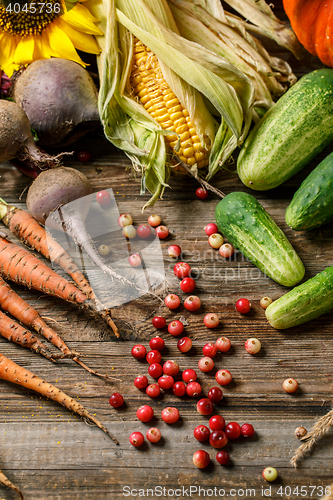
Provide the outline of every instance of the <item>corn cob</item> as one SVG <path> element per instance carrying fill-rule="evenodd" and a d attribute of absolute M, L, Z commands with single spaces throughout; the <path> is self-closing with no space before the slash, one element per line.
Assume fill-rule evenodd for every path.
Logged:
<path fill-rule="evenodd" d="M 209 140 L 206 141 L 206 147 L 203 147 L 195 129 L 191 123 L 189 113 L 182 105 L 165 80 L 160 67 L 158 59 L 154 53 L 139 40 L 134 36 L 134 43 L 133 60 L 130 78 L 130 84 L 132 88 L 132 94 L 139 99 L 142 104 L 148 112 L 160 125 L 165 130 L 175 131 L 175 134 L 166 135 L 167 146 L 185 163 L 190 166 L 196 164 L 199 169 L 206 167 L 209 162 Z"/>

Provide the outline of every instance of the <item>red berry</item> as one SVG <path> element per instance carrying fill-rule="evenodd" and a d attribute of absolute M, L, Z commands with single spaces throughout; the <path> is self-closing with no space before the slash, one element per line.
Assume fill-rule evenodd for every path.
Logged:
<path fill-rule="evenodd" d="M 242 299 L 237 300 L 236 305 L 236 309 L 239 313 L 243 314 L 247 314 L 250 310 L 251 309 L 251 305 L 248 299 L 244 298 L 240 298 Z"/>
<path fill-rule="evenodd" d="M 147 387 L 148 383 L 148 378 L 145 376 L 137 376 L 134 381 L 134 385 L 139 389 L 144 389 Z"/>
<path fill-rule="evenodd" d="M 174 271 L 175 276 L 179 278 L 180 279 L 182 279 L 189 276 L 191 271 L 191 268 L 189 264 L 184 262 L 177 262 L 179 263 L 175 264 L 173 271 Z"/>
<path fill-rule="evenodd" d="M 180 381 L 179 381 L 175 383 L 172 388 L 174 395 L 180 397 L 184 395 L 186 391 L 186 387 L 184 383 Z"/>
<path fill-rule="evenodd" d="M 165 344 L 164 340 L 160 337 L 159 338 L 158 336 L 153 338 L 149 341 L 149 345 L 152 350 L 156 350 L 160 351 L 164 348 Z"/>
<path fill-rule="evenodd" d="M 141 266 L 142 262 L 142 260 L 139 254 L 135 253 L 136 254 L 131 254 L 128 259 L 129 264 L 133 267 L 135 268 Z"/>
<path fill-rule="evenodd" d="M 191 349 L 192 345 L 192 340 L 188 337 L 182 337 L 177 343 L 177 348 L 178 348 L 180 352 L 185 353 L 189 351 Z"/>
<path fill-rule="evenodd" d="M 174 407 L 167 407 L 162 410 L 161 415 L 162 420 L 167 423 L 170 424 L 176 423 L 179 419 L 180 416 L 179 413 L 178 409 Z"/>
<path fill-rule="evenodd" d="M 197 188 L 195 193 L 196 193 L 197 198 L 201 200 L 205 200 L 208 196 L 208 192 L 204 187 L 201 187 Z"/>
<path fill-rule="evenodd" d="M 215 344 L 219 351 L 223 352 L 227 352 L 230 348 L 231 347 L 231 343 L 229 339 L 225 337 L 221 337 L 219 338 L 218 338 Z"/>
<path fill-rule="evenodd" d="M 204 469 L 205 468 L 209 465 L 210 461 L 210 457 L 208 453 L 206 451 L 202 450 L 199 450 L 195 452 L 193 456 L 193 462 L 196 467 L 200 469 Z"/>
<path fill-rule="evenodd" d="M 155 235 L 160 239 L 166 239 L 169 234 L 169 229 L 165 226 L 161 225 L 157 227 L 156 227 L 155 231 Z"/>
<path fill-rule="evenodd" d="M 158 329 L 162 329 L 165 328 L 166 324 L 166 319 L 164 317 L 160 316 L 157 316 L 153 318 L 152 321 L 153 326 Z"/>
<path fill-rule="evenodd" d="M 261 344 L 259 340 L 255 338 L 249 338 L 245 343 L 245 349 L 248 353 L 252 354 L 256 354 L 260 351 L 261 347 Z"/>
<path fill-rule="evenodd" d="M 147 353 L 146 358 L 147 362 L 150 364 L 156 363 L 160 363 L 162 358 L 161 353 L 157 350 L 152 350 Z"/>
<path fill-rule="evenodd" d="M 213 431 L 210 435 L 209 441 L 211 445 L 215 448 L 221 448 L 225 446 L 228 442 L 228 438 L 225 432 L 221 430 L 215 430 L 217 431 Z"/>
<path fill-rule="evenodd" d="M 211 247 L 215 249 L 219 249 L 222 245 L 224 241 L 224 240 L 221 234 L 217 233 L 214 233 L 210 235 L 208 239 L 208 242 Z"/>
<path fill-rule="evenodd" d="M 223 370 L 218 370 L 215 375 L 215 378 L 218 383 L 223 386 L 227 385 L 231 382 L 232 378 L 231 373 L 227 370 L 225 370 L 221 369 Z"/>
<path fill-rule="evenodd" d="M 171 389 L 174 383 L 174 380 L 172 376 L 163 374 L 158 380 L 158 383 L 161 388 L 165 390 Z"/>
<path fill-rule="evenodd" d="M 180 287 L 183 292 L 186 293 L 192 293 L 194 290 L 196 286 L 195 280 L 193 278 L 189 277 L 185 277 L 180 283 Z"/>
<path fill-rule="evenodd" d="M 189 383 L 188 384 L 186 387 L 186 394 L 191 397 L 196 397 L 200 395 L 202 390 L 201 385 L 197 382 L 194 381 Z"/>
<path fill-rule="evenodd" d="M 142 345 L 139 344 L 134 346 L 133 347 L 131 351 L 132 356 L 137 359 L 141 359 L 145 357 L 146 355 L 146 348 Z"/>
<path fill-rule="evenodd" d="M 185 299 L 184 304 L 185 308 L 190 311 L 193 312 L 199 309 L 201 305 L 201 301 L 200 301 L 199 297 L 192 295 Z"/>
<path fill-rule="evenodd" d="M 298 388 L 298 383 L 295 379 L 291 378 L 287 379 L 283 382 L 283 389 L 288 393 L 294 393 Z"/>
<path fill-rule="evenodd" d="M 220 321 L 218 316 L 214 313 L 209 313 L 205 315 L 204 320 L 203 320 L 206 327 L 209 328 L 216 328 L 219 324 Z"/>
<path fill-rule="evenodd" d="M 124 401 L 123 396 L 119 393 L 117 392 L 112 394 L 109 400 L 110 405 L 115 408 L 121 407 Z"/>
<path fill-rule="evenodd" d="M 223 393 L 222 390 L 218 387 L 213 387 L 209 390 L 208 394 L 208 398 L 214 403 L 218 403 L 223 397 Z"/>
<path fill-rule="evenodd" d="M 213 411 L 214 408 L 211 400 L 207 398 L 203 398 L 199 400 L 197 404 L 197 410 L 200 414 L 205 415 L 210 415 Z"/>
<path fill-rule="evenodd" d="M 179 372 L 179 367 L 178 363 L 173 360 L 167 360 L 163 365 L 163 373 L 167 375 L 171 375 L 172 377 L 176 376 Z"/>
<path fill-rule="evenodd" d="M 205 356 L 199 360 L 198 365 L 199 369 L 203 372 L 206 373 L 210 371 L 214 368 L 214 362 L 210 357 L 206 356 Z"/>
<path fill-rule="evenodd" d="M 253 426 L 250 424 L 246 423 L 241 426 L 241 435 L 246 438 L 251 437 L 253 436 L 255 431 L 254 430 Z"/>
<path fill-rule="evenodd" d="M 182 376 L 183 379 L 185 383 L 194 382 L 197 378 L 197 373 L 192 369 L 185 369 L 187 370 L 183 371 Z"/>
<path fill-rule="evenodd" d="M 147 440 L 152 443 L 157 443 L 161 438 L 161 433 L 159 429 L 155 427 L 153 427 L 147 430 L 146 436 Z"/>
<path fill-rule="evenodd" d="M 151 377 L 156 378 L 157 378 L 161 377 L 163 372 L 161 364 L 155 362 L 151 364 L 150 364 L 148 368 L 148 373 Z"/>
<path fill-rule="evenodd" d="M 101 190 L 103 191 L 99 191 L 96 195 L 96 200 L 98 204 L 102 207 L 105 207 L 109 205 L 111 201 L 111 196 L 109 192 L 105 190 Z"/>
<path fill-rule="evenodd" d="M 146 224 L 142 224 L 137 227 L 137 233 L 138 237 L 142 239 L 146 239 L 150 237 L 151 233 L 151 229 L 150 225 Z"/>
<path fill-rule="evenodd" d="M 133 220 L 131 216 L 132 215 L 126 214 L 121 214 L 118 219 L 118 224 L 121 228 L 125 228 L 123 227 L 131 225 L 133 224 Z"/>
<path fill-rule="evenodd" d="M 154 398 L 158 397 L 160 394 L 161 390 L 159 385 L 154 383 L 149 385 L 148 385 L 146 389 L 146 393 L 149 397 Z"/>
<path fill-rule="evenodd" d="M 241 429 L 240 425 L 236 422 L 231 422 L 227 424 L 225 428 L 225 433 L 227 434 L 228 438 L 233 440 L 238 438 L 241 434 Z"/>
<path fill-rule="evenodd" d="M 194 430 L 193 434 L 196 439 L 201 442 L 208 440 L 210 435 L 210 431 L 208 427 L 204 425 L 198 425 Z"/>
<path fill-rule="evenodd" d="M 131 434 L 129 438 L 130 443 L 135 447 L 138 447 L 142 445 L 144 441 L 144 437 L 142 433 L 137 431 Z"/>
<path fill-rule="evenodd" d="M 230 458 L 228 453 L 222 450 L 217 453 L 216 458 L 217 462 L 222 465 L 227 465 L 229 462 Z"/>
<path fill-rule="evenodd" d="M 228 243 L 223 243 L 219 249 L 219 251 L 220 255 L 225 258 L 229 258 L 233 255 L 234 251 L 234 249 L 232 245 Z"/>
<path fill-rule="evenodd" d="M 170 309 L 176 309 L 180 304 L 180 299 L 177 295 L 173 294 L 169 294 L 165 299 L 165 305 Z"/>
<path fill-rule="evenodd" d="M 170 245 L 168 249 L 168 255 L 173 258 L 178 258 L 180 256 L 181 252 L 181 247 L 178 245 Z"/>
<path fill-rule="evenodd" d="M 180 335 L 183 331 L 184 330 L 184 326 L 183 323 L 178 320 L 173 320 L 168 326 L 168 331 L 172 336 L 176 336 Z"/>
<path fill-rule="evenodd" d="M 77 153 L 77 157 L 80 162 L 84 163 L 88 162 L 91 158 L 91 153 L 89 151 L 85 150 L 82 150 Z"/>
<path fill-rule="evenodd" d="M 212 234 L 217 233 L 218 233 L 218 228 L 216 224 L 214 223 L 210 223 L 206 225 L 204 229 L 208 237 L 209 236 Z"/>
<path fill-rule="evenodd" d="M 153 214 L 148 217 L 148 224 L 149 222 L 150 226 L 155 227 L 159 226 L 161 223 L 161 219 L 159 215 Z"/>
<path fill-rule="evenodd" d="M 216 345 L 210 342 L 210 343 L 205 344 L 203 347 L 203 355 L 211 358 L 215 357 L 218 351 Z"/>
<path fill-rule="evenodd" d="M 153 418 L 154 414 L 153 408 L 148 405 L 144 405 L 140 407 L 139 407 L 136 414 L 138 419 L 143 422 L 148 422 Z"/>
<path fill-rule="evenodd" d="M 218 415 L 213 415 L 215 416 L 210 417 L 209 422 L 209 426 L 212 431 L 221 430 L 223 431 L 225 428 L 225 420 L 222 416 Z"/>

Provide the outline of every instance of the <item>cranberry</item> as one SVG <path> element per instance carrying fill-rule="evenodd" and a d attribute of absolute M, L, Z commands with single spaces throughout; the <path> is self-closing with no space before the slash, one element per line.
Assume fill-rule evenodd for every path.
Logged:
<path fill-rule="evenodd" d="M 225 428 L 225 433 L 227 434 L 228 438 L 233 440 L 238 438 L 241 434 L 241 429 L 240 425 L 236 422 L 231 422 L 227 424 Z"/>
<path fill-rule="evenodd" d="M 234 251 L 234 249 L 232 245 L 228 243 L 223 243 L 219 249 L 219 251 L 220 255 L 225 258 L 229 258 L 233 255 Z"/>
<path fill-rule="evenodd" d="M 225 428 L 225 420 L 222 416 L 218 415 L 213 415 L 209 420 L 209 426 L 212 431 L 221 430 L 223 431 Z"/>
<path fill-rule="evenodd" d="M 77 153 L 77 157 L 80 162 L 85 163 L 89 161 L 90 161 L 91 157 L 91 153 L 89 151 L 85 150 L 82 150 Z"/>
<path fill-rule="evenodd" d="M 283 383 L 283 389 L 288 393 L 294 393 L 298 388 L 298 383 L 295 379 L 289 378 L 290 379 L 286 379 Z"/>
<path fill-rule="evenodd" d="M 148 217 L 148 222 L 150 226 L 155 227 L 159 226 L 161 223 L 161 217 L 159 215 L 153 214 Z"/>
<path fill-rule="evenodd" d="M 227 465 L 229 462 L 230 458 L 228 453 L 223 450 L 220 450 L 216 455 L 216 459 L 219 464 L 223 465 Z"/>
<path fill-rule="evenodd" d="M 175 264 L 173 271 L 174 271 L 175 276 L 179 278 L 180 279 L 182 279 L 190 275 L 191 269 L 190 265 L 188 263 L 182 262 L 177 262 L 179 263 Z"/>
<path fill-rule="evenodd" d="M 193 382 L 197 379 L 197 373 L 192 369 L 186 369 L 182 374 L 182 378 L 186 383 Z"/>
<path fill-rule="evenodd" d="M 185 384 L 181 381 L 179 381 L 175 383 L 172 388 L 174 395 L 180 397 L 184 395 L 186 391 L 186 387 Z"/>
<path fill-rule="evenodd" d="M 201 442 L 208 440 L 210 435 L 210 431 L 208 427 L 204 425 L 198 425 L 194 430 L 193 434 L 196 439 Z"/>
<path fill-rule="evenodd" d="M 196 193 L 197 198 L 201 200 L 205 200 L 208 196 L 208 192 L 204 187 L 201 187 L 197 188 L 195 193 Z"/>
<path fill-rule="evenodd" d="M 265 309 L 274 301 L 269 297 L 266 296 L 264 297 L 260 300 L 260 306 L 264 309 Z"/>
<path fill-rule="evenodd" d="M 147 430 L 146 436 L 147 440 L 152 443 L 157 443 L 161 438 L 161 433 L 159 429 L 155 427 L 153 427 Z"/>
<path fill-rule="evenodd" d="M 209 465 L 210 461 L 210 457 L 208 453 L 206 451 L 202 450 L 199 450 L 195 452 L 193 456 L 193 463 L 197 468 L 202 469 L 206 468 Z"/>
<path fill-rule="evenodd" d="M 210 435 L 209 441 L 210 445 L 214 447 L 215 448 L 221 448 L 225 446 L 228 442 L 228 438 L 225 432 L 221 430 L 215 430 L 217 431 L 213 431 Z"/>
<path fill-rule="evenodd" d="M 136 230 L 134 226 L 132 225 L 127 225 L 123 227 L 122 232 L 123 236 L 124 236 L 129 239 L 131 239 L 135 238 L 136 234 Z"/>
<path fill-rule="evenodd" d="M 223 394 L 222 390 L 218 387 L 213 387 L 209 390 L 208 394 L 208 398 L 214 403 L 218 403 L 223 398 Z"/>
<path fill-rule="evenodd" d="M 251 354 L 255 354 L 259 352 L 261 348 L 261 344 L 259 340 L 255 338 L 249 338 L 245 343 L 245 348 L 247 352 Z"/>
<path fill-rule="evenodd" d="M 129 438 L 130 443 L 135 447 L 138 447 L 142 445 L 144 441 L 144 437 L 142 433 L 138 431 L 136 431 L 131 434 Z"/>
<path fill-rule="evenodd" d="M 145 357 L 146 355 L 146 348 L 142 345 L 139 344 L 134 346 L 133 347 L 131 351 L 132 356 L 137 359 L 141 359 Z"/>
<path fill-rule="evenodd" d="M 188 337 L 182 337 L 177 343 L 177 348 L 178 348 L 180 352 L 185 353 L 189 351 L 191 349 L 192 345 L 192 340 Z"/>
<path fill-rule="evenodd" d="M 178 320 L 173 320 L 168 326 L 168 331 L 172 336 L 176 336 L 180 335 L 183 331 L 184 330 L 184 326 L 183 323 Z"/>
<path fill-rule="evenodd" d="M 204 229 L 208 237 L 209 236 L 212 234 L 217 233 L 218 233 L 218 228 L 216 224 L 214 223 L 210 223 L 206 225 Z"/>
<path fill-rule="evenodd" d="M 218 233 L 214 233 L 210 235 L 208 239 L 208 242 L 211 247 L 215 249 L 219 249 L 222 245 L 224 241 L 222 235 Z"/>
<path fill-rule="evenodd" d="M 155 231 L 155 235 L 160 239 L 166 239 L 169 234 L 169 229 L 165 226 L 161 225 L 157 227 L 156 227 Z"/>
<path fill-rule="evenodd" d="M 215 344 L 219 351 L 223 352 L 227 352 L 230 348 L 231 347 L 231 343 L 229 339 L 225 337 L 221 337 L 219 338 L 218 338 Z"/>
<path fill-rule="evenodd" d="M 131 266 L 135 268 L 141 266 L 142 262 L 142 260 L 139 254 L 136 253 L 129 256 L 128 261 Z"/>
<path fill-rule="evenodd" d="M 121 214 L 118 219 L 118 224 L 121 228 L 125 228 L 123 227 L 131 225 L 133 224 L 133 220 L 131 216 L 132 215 L 126 214 Z"/>
<path fill-rule="evenodd" d="M 199 400 L 197 404 L 197 410 L 200 414 L 205 415 L 210 415 L 213 411 L 214 408 L 211 400 L 207 398 L 203 398 Z"/>
<path fill-rule="evenodd" d="M 146 356 L 146 359 L 149 364 L 156 363 L 160 363 L 162 358 L 161 353 L 157 350 L 152 350 L 148 352 Z"/>
<path fill-rule="evenodd" d="M 217 371 L 215 375 L 215 378 L 218 383 L 223 386 L 227 385 L 231 382 L 232 378 L 231 373 L 227 370 L 222 370 L 224 369 Z"/>
<path fill-rule="evenodd" d="M 139 407 L 136 413 L 138 419 L 143 422 L 149 422 L 153 417 L 154 416 L 154 412 L 152 408 L 148 405 L 141 405 L 143 406 Z"/>
<path fill-rule="evenodd" d="M 96 200 L 98 204 L 102 207 L 105 207 L 109 205 L 111 201 L 111 196 L 109 192 L 105 190 L 101 190 L 103 191 L 99 191 L 96 195 Z"/>
<path fill-rule="evenodd" d="M 164 340 L 160 337 L 159 338 L 158 336 L 153 338 L 149 341 L 149 345 L 152 350 L 156 350 L 160 351 L 164 348 L 165 344 Z"/>
<path fill-rule="evenodd" d="M 121 407 L 124 401 L 123 396 L 119 393 L 117 392 L 112 394 L 109 400 L 110 405 L 115 408 Z"/>
<path fill-rule="evenodd" d="M 161 391 L 160 386 L 157 384 L 153 383 L 153 384 L 148 385 L 146 389 L 146 393 L 149 397 L 154 398 L 158 397 L 160 395 Z"/>
<path fill-rule="evenodd" d="M 198 365 L 199 369 L 203 372 L 206 373 L 210 371 L 214 368 L 214 362 L 210 357 L 206 356 L 205 356 L 199 360 Z"/>
<path fill-rule="evenodd" d="M 196 286 L 195 280 L 193 278 L 189 277 L 185 277 L 180 283 L 180 287 L 183 292 L 186 293 L 192 293 L 194 290 Z"/>
<path fill-rule="evenodd" d="M 150 225 L 146 224 L 142 224 L 137 227 L 137 233 L 138 237 L 142 239 L 146 239 L 150 237 L 151 233 L 151 229 Z"/>
<path fill-rule="evenodd" d="M 158 379 L 158 383 L 161 388 L 165 390 L 171 389 L 174 383 L 174 380 L 172 376 L 168 375 L 163 375 Z"/>
<path fill-rule="evenodd" d="M 143 376 L 140 376 L 136 377 L 134 381 L 134 385 L 139 389 L 144 389 L 147 387 L 148 383 L 148 379 L 147 377 L 142 375 Z"/>
<path fill-rule="evenodd" d="M 173 360 L 167 360 L 163 365 L 163 373 L 167 375 L 176 376 L 179 372 L 179 367 L 178 363 Z"/>
<path fill-rule="evenodd" d="M 220 321 L 218 316 L 214 313 L 209 313 L 204 316 L 204 323 L 207 328 L 216 328 L 219 324 Z"/>
<path fill-rule="evenodd" d="M 201 385 L 197 382 L 194 381 L 189 383 L 188 384 L 186 387 L 186 394 L 191 397 L 196 397 L 200 395 L 202 390 Z"/>
<path fill-rule="evenodd" d="M 151 377 L 156 378 L 157 378 L 161 377 L 163 372 L 161 364 L 155 362 L 151 364 L 150 364 L 148 368 L 148 373 Z"/>
<path fill-rule="evenodd" d="M 268 481 L 270 482 L 275 480 L 277 478 L 278 474 L 276 469 L 272 467 L 267 467 L 263 470 L 262 474 L 263 478 Z"/>
<path fill-rule="evenodd" d="M 176 309 L 180 304 L 180 299 L 177 295 L 173 294 L 169 294 L 165 299 L 165 305 L 170 309 Z"/>
<path fill-rule="evenodd" d="M 203 347 L 203 355 L 211 358 L 215 357 L 218 351 L 216 345 L 210 342 L 210 343 L 205 344 Z"/>
<path fill-rule="evenodd" d="M 242 299 L 237 300 L 236 305 L 236 309 L 239 313 L 243 314 L 247 314 L 250 310 L 251 309 L 251 305 L 248 299 L 244 298 L 240 298 Z"/>
<path fill-rule="evenodd" d="M 181 247 L 178 245 L 170 245 L 168 249 L 168 255 L 173 258 L 178 258 L 180 256 L 181 252 Z"/>
<path fill-rule="evenodd" d="M 246 438 L 251 437 L 253 436 L 255 431 L 254 430 L 253 426 L 250 424 L 246 423 L 241 426 L 241 435 Z"/>
<path fill-rule="evenodd" d="M 190 311 L 193 312 L 199 309 L 201 305 L 201 301 L 200 301 L 199 297 L 192 295 L 185 299 L 184 304 L 185 308 Z"/>
<path fill-rule="evenodd" d="M 152 321 L 153 326 L 158 329 L 162 329 L 165 328 L 166 324 L 166 319 L 164 317 L 160 316 L 157 316 L 153 318 Z"/>
<path fill-rule="evenodd" d="M 179 419 L 180 416 L 179 413 L 178 409 L 174 407 L 167 407 L 162 410 L 161 415 L 162 420 L 167 423 L 170 424 L 176 423 Z"/>
<path fill-rule="evenodd" d="M 110 249 L 107 245 L 103 244 L 98 247 L 98 253 L 103 256 L 105 256 L 109 254 L 110 253 Z"/>

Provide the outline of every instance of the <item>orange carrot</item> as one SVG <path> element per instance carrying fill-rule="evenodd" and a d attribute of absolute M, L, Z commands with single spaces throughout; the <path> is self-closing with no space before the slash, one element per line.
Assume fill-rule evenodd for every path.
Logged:
<path fill-rule="evenodd" d="M 6 477 L 4 473 L 0 470 L 0 483 L 9 488 L 17 492 L 20 497 L 21 500 L 25 500 L 24 499 L 22 492 Z"/>
<path fill-rule="evenodd" d="M 110 433 L 105 426 L 82 405 L 52 384 L 48 383 L 33 373 L 18 365 L 14 362 L 0 353 L 0 379 L 16 384 L 34 391 L 52 400 L 56 401 L 65 407 L 81 416 L 85 419 L 94 423 L 102 430 L 117 444 L 119 444 L 117 440 Z"/>

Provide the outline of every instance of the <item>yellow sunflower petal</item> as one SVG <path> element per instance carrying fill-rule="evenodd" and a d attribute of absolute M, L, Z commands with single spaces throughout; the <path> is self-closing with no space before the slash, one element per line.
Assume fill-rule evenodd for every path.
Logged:
<path fill-rule="evenodd" d="M 97 27 L 95 23 L 98 22 L 98 19 L 91 15 L 87 8 L 79 4 L 78 4 L 62 16 L 62 20 L 69 24 L 73 27 L 87 34 L 94 35 L 103 35 L 103 32 Z"/>
<path fill-rule="evenodd" d="M 73 44 L 69 37 L 63 31 L 59 26 L 59 18 L 52 23 L 44 30 L 43 35 L 48 38 L 49 45 L 53 55 L 57 57 L 68 59 L 75 61 L 84 66 L 86 66 L 77 53 Z"/>
<path fill-rule="evenodd" d="M 21 38 L 16 48 L 14 56 L 14 61 L 12 61 L 16 64 L 28 64 L 32 62 L 33 61 L 34 45 L 35 44 L 34 37 L 33 35 L 30 35 L 23 38 Z"/>
<path fill-rule="evenodd" d="M 14 56 L 17 44 L 17 41 L 19 41 L 19 37 L 14 37 L 6 33 L 0 33 L 0 48 L 1 46 L 0 55 L 0 68 L 3 68 L 6 63 L 7 65 L 13 61 Z"/>
<path fill-rule="evenodd" d="M 95 38 L 92 36 L 77 30 L 70 26 L 69 24 L 62 21 L 62 18 L 59 18 L 58 23 L 59 27 L 66 33 L 72 42 L 76 49 L 93 54 L 99 54 L 101 50 Z"/>
<path fill-rule="evenodd" d="M 33 56 L 34 60 L 50 58 L 53 54 L 48 41 L 48 37 L 44 35 L 44 33 L 40 34 L 42 35 L 35 36 L 35 41 L 34 54 Z"/>

